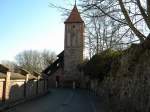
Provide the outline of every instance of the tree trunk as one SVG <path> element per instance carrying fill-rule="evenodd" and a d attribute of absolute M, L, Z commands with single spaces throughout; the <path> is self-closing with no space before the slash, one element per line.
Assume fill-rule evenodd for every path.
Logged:
<path fill-rule="evenodd" d="M 150 23 L 150 4 L 150 0 L 147 0 L 147 9 L 148 21 Z M 149 27 L 150 30 L 150 24 L 149 24 L 148 28 Z"/>
<path fill-rule="evenodd" d="M 150 34 L 149 34 L 144 42 L 145 43 L 142 43 L 144 48 L 147 49 L 147 48 L 150 49 Z"/>
<path fill-rule="evenodd" d="M 150 30 L 150 20 L 148 16 L 148 10 L 150 10 L 149 8 L 150 8 L 150 6 L 147 6 L 147 15 L 144 8 L 142 7 L 140 0 L 137 0 L 137 5 L 140 11 L 142 16 L 142 15 L 145 22 Z M 149 1 L 149 0 L 148 0 Z M 148 2 L 147 3 L 148 3 Z M 148 5 L 148 4 L 147 4 Z"/>
<path fill-rule="evenodd" d="M 124 16 L 126 21 L 128 24 L 128 25 L 135 34 L 139 39 L 141 43 L 144 42 L 145 38 L 146 38 L 139 30 L 134 27 L 134 25 L 131 20 L 128 14 L 127 10 L 126 10 L 122 0 L 118 0 L 119 2 L 119 4 L 121 8 L 121 10 Z"/>

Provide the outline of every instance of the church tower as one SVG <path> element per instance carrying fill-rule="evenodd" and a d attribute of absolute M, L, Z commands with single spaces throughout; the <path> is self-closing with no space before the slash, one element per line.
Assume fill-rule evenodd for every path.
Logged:
<path fill-rule="evenodd" d="M 83 61 L 83 55 L 84 39 L 84 34 L 83 36 L 84 30 L 84 22 L 81 17 L 78 11 L 76 4 L 75 5 L 70 14 L 70 15 L 66 21 L 64 22 L 65 26 L 65 31 L 64 48 L 64 80 L 69 81 L 75 83 L 79 81 L 81 77 L 80 75 L 81 75 L 78 69 L 78 65 Z"/>

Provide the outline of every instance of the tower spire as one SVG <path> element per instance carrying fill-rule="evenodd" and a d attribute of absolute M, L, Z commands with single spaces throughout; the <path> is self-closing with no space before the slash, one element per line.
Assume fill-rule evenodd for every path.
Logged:
<path fill-rule="evenodd" d="M 75 7 L 76 5 L 76 0 L 75 1 Z"/>
<path fill-rule="evenodd" d="M 83 23 L 83 21 L 81 17 L 79 12 L 78 11 L 76 4 L 77 0 L 75 0 L 75 4 L 74 7 L 71 12 L 70 15 L 64 23 Z"/>

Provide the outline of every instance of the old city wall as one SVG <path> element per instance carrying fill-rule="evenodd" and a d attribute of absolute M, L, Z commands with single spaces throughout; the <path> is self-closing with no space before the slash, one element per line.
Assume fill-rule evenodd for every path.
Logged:
<path fill-rule="evenodd" d="M 150 57 L 149 59 L 150 53 L 150 40 L 148 40 L 143 43 L 144 44 L 132 45 L 130 48 L 126 50 L 124 54 L 118 61 L 113 64 L 112 63 L 112 68 L 109 73 L 109 74 L 102 82 L 96 83 L 96 80 L 91 81 L 92 85 L 91 84 L 91 89 L 97 93 L 99 95 L 103 97 L 104 101 L 107 105 L 107 109 L 110 109 L 107 111 L 118 112 L 119 112 L 123 110 L 126 112 L 149 112 L 150 110 L 150 61 Z M 116 68 L 116 70 L 113 69 Z"/>
<path fill-rule="evenodd" d="M 17 74 L 19 76 L 15 76 L 16 74 L 14 76 L 14 73 L 10 72 L 5 73 L 7 74 L 2 74 L 1 72 L 0 77 L 0 105 L 6 104 L 10 104 L 15 102 L 24 101 L 28 99 L 29 99 L 45 94 L 47 91 L 48 90 L 47 85 L 48 80 L 46 78 L 32 77 L 32 78 L 28 76 L 29 74 L 25 76 L 21 76 L 19 73 L 19 75 Z"/>

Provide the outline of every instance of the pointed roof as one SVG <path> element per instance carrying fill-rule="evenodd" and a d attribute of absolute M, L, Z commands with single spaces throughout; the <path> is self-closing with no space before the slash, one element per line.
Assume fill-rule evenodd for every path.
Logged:
<path fill-rule="evenodd" d="M 72 10 L 70 15 L 66 21 L 63 23 L 83 23 L 84 22 L 81 17 L 76 5 L 75 3 L 73 10 L 72 8 Z"/>

